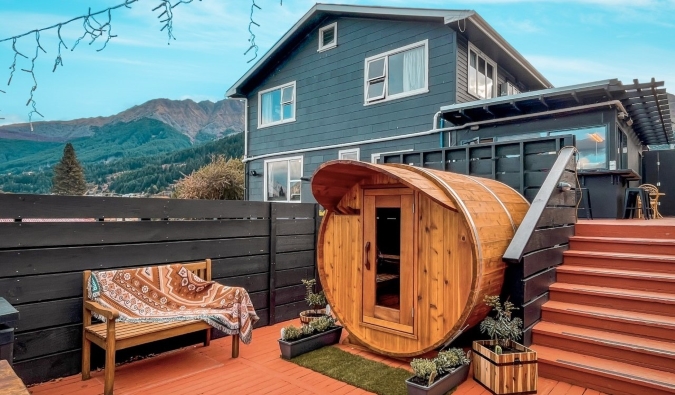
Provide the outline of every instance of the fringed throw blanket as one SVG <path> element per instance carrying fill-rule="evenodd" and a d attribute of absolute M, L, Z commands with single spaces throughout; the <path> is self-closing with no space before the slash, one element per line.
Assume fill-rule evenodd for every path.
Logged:
<path fill-rule="evenodd" d="M 195 320 L 202 320 L 217 329 L 231 335 L 239 334 L 242 342 L 246 344 L 250 343 L 252 334 L 252 326 L 259 318 L 256 314 L 248 293 L 243 288 L 224 286 L 213 281 L 204 281 L 180 264 L 162 266 L 92 272 L 88 286 L 89 298 L 106 307 L 116 309 L 120 314 L 119 321 L 134 322 L 165 322 Z"/>

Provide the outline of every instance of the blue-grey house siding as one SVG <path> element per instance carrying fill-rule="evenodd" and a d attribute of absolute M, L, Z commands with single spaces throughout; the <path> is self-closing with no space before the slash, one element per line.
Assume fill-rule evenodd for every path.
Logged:
<path fill-rule="evenodd" d="M 256 156 L 273 152 L 350 142 L 426 130 L 431 129 L 433 116 L 441 105 L 454 102 L 455 68 L 455 32 L 443 24 L 350 18 L 338 18 L 338 47 L 324 52 L 317 52 L 318 42 L 318 29 L 335 21 L 330 19 L 321 24 L 308 35 L 306 40 L 293 50 L 271 75 L 249 94 L 249 156 Z M 429 92 L 411 97 L 364 106 L 364 58 L 429 39 Z M 273 87 L 296 80 L 296 121 L 258 130 L 258 92 Z"/>
<path fill-rule="evenodd" d="M 268 77 L 248 94 L 249 112 L 249 156 L 253 157 L 278 152 L 353 142 L 431 130 L 434 115 L 442 105 L 455 102 L 455 90 L 456 32 L 442 23 L 382 20 L 361 18 L 327 19 L 308 34 L 306 39 L 293 49 Z M 364 68 L 365 58 L 428 39 L 429 60 L 428 69 L 429 92 L 396 100 L 364 106 Z M 258 92 L 293 81 L 296 82 L 296 121 L 284 124 L 258 129 Z M 427 149 L 439 146 L 439 135 L 430 135 L 408 139 L 360 145 L 360 160 L 370 161 L 371 154 L 391 151 Z M 303 156 L 303 175 L 309 178 L 319 164 L 328 160 L 337 159 L 339 148 L 288 155 Z M 318 29 L 336 21 L 338 22 L 338 47 L 318 53 Z M 264 177 L 248 175 L 248 199 L 253 200 L 264 200 Z M 249 162 L 249 173 L 253 170 L 259 175 L 264 175 L 264 158 Z M 302 202 L 314 202 L 308 183 L 303 183 Z"/>

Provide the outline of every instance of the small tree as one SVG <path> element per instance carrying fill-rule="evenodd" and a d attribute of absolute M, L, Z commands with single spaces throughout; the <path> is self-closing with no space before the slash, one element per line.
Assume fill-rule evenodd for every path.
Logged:
<path fill-rule="evenodd" d="M 518 317 L 512 318 L 512 311 L 517 309 L 511 302 L 505 301 L 502 306 L 499 296 L 493 296 L 485 295 L 484 300 L 485 304 L 491 307 L 495 314 L 495 318 L 487 317 L 480 323 L 480 329 L 481 333 L 487 333 L 492 340 L 497 340 L 495 347 L 495 354 L 502 354 L 502 347 L 508 347 L 511 341 L 518 341 L 522 335 L 523 320 Z"/>
<path fill-rule="evenodd" d="M 75 150 L 71 143 L 67 143 L 64 149 L 62 158 L 59 163 L 54 166 L 52 184 L 52 193 L 59 195 L 84 195 L 87 189 L 83 170 L 76 156 Z"/>
<path fill-rule="evenodd" d="M 240 159 L 232 159 L 226 160 L 223 156 L 219 155 L 212 158 L 212 162 L 189 175 L 184 177 L 177 182 L 175 188 L 175 194 L 177 198 L 188 199 L 234 200 L 241 200 L 244 196 L 244 165 Z"/>

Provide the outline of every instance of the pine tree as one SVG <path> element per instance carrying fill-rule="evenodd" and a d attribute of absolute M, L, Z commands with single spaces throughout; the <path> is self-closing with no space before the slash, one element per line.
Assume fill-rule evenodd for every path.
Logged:
<path fill-rule="evenodd" d="M 87 191 L 83 170 L 76 156 L 75 151 L 71 143 L 67 143 L 64 149 L 62 158 L 60 162 L 56 164 L 53 171 L 54 175 L 52 181 L 52 193 L 59 195 L 83 195 Z"/>

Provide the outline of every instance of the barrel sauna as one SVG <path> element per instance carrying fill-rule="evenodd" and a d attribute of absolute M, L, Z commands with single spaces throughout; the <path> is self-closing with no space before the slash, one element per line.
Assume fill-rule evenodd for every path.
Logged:
<path fill-rule="evenodd" d="M 340 160 L 328 162 L 320 166 L 312 177 L 312 191 L 316 199 L 326 210 L 319 234 L 317 253 L 319 277 L 333 312 L 356 341 L 379 353 L 394 356 L 416 356 L 438 347 L 481 321 L 490 310 L 482 303 L 484 295 L 500 294 L 505 267 L 502 256 L 529 207 L 528 202 L 516 191 L 497 181 L 447 172 L 396 164 L 382 165 L 354 161 Z"/>

